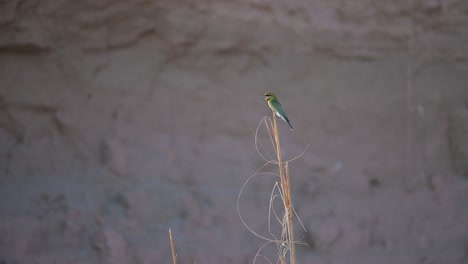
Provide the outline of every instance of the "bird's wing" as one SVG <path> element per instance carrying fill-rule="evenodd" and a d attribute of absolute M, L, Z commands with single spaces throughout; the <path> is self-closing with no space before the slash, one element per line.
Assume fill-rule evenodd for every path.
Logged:
<path fill-rule="evenodd" d="M 283 121 L 289 122 L 289 121 L 286 115 L 284 110 L 281 105 L 278 101 L 274 101 L 271 103 L 275 105 L 274 106 L 279 114 L 282 116 L 279 116 L 283 119 L 285 120 Z"/>

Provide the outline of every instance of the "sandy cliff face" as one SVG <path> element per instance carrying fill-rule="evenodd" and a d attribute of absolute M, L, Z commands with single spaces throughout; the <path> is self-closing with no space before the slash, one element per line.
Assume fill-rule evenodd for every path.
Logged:
<path fill-rule="evenodd" d="M 170 257 L 167 228 L 174 230 L 180 263 L 250 263 L 262 243 L 243 226 L 237 215 L 237 196 L 244 181 L 264 163 L 255 150 L 253 134 L 261 118 L 271 113 L 256 96 L 270 90 L 277 92 L 295 129 L 292 133 L 283 125 L 280 130 L 286 158 L 296 156 L 308 145 L 305 155 L 291 164 L 294 200 L 307 232 L 298 228 L 298 233 L 311 247 L 299 249 L 300 263 L 466 263 L 468 213 L 464 202 L 468 198 L 467 167 L 468 2 L 464 1 L 177 1 L 2 1 L 0 9 L 0 263 L 169 263 Z M 240 201 L 241 212 L 253 229 L 268 236 L 268 201 L 275 179 L 260 176 L 248 184 Z M 275 246 L 264 252 L 274 262 Z M 259 137 L 265 144 L 269 143 L 264 130 Z"/>
<path fill-rule="evenodd" d="M 420 50 L 424 52 L 445 51 L 452 55 L 456 51 L 463 52 L 466 47 L 463 34 L 467 29 L 466 20 L 466 3 L 462 1 L 393 1 L 386 3 L 371 1 L 360 1 L 352 3 L 343 0 L 306 2 L 300 1 L 239 1 L 226 2 L 214 1 L 113 1 L 60 1 L 40 2 L 6 1 L 2 4 L 1 24 L 3 33 L 0 42 L 3 50 L 26 52 L 55 51 L 59 49 L 74 47 L 84 51 L 108 51 L 113 49 L 130 47 L 139 41 L 151 39 L 155 42 L 171 50 L 178 48 L 188 48 L 211 51 L 279 48 L 306 51 L 315 50 L 358 56 L 384 55 L 383 53 L 405 51 L 409 34 L 413 34 Z"/>

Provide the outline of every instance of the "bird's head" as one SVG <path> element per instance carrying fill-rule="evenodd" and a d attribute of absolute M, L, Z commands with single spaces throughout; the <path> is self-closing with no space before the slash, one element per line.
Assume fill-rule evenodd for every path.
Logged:
<path fill-rule="evenodd" d="M 275 94 L 271 92 L 268 92 L 264 94 L 263 97 L 266 101 L 268 101 L 272 99 L 276 99 L 276 98 Z"/>

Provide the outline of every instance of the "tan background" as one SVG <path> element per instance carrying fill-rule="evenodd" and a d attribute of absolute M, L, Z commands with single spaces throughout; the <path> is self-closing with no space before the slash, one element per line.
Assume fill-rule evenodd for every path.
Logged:
<path fill-rule="evenodd" d="M 245 180 L 264 164 L 255 149 L 253 133 L 262 117 L 270 113 L 265 103 L 256 96 L 270 90 L 277 93 L 295 129 L 291 132 L 283 122 L 279 124 L 285 158 L 293 158 L 309 146 L 304 155 L 290 164 L 295 207 L 307 231 L 296 225 L 298 234 L 310 247 L 298 247 L 299 263 L 468 263 L 468 184 L 466 176 L 468 172 L 468 2 L 463 0 L 389 1 L 251 1 L 114 1 L 21 1 L 0 1 L 0 263 L 170 263 L 167 229 L 173 228 L 180 263 L 250 263 L 263 242 L 252 234 L 241 223 L 236 209 L 237 196 Z M 241 214 L 253 230 L 268 236 L 268 203 L 275 179 L 270 176 L 257 176 L 248 184 L 240 201 Z M 272 245 L 261 252 L 275 262 L 276 247 Z M 268 144 L 264 130 L 258 138 Z"/>

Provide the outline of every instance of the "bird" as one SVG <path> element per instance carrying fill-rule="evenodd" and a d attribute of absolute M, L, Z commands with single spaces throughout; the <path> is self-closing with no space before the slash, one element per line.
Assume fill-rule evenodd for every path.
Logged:
<path fill-rule="evenodd" d="M 269 106 L 273 112 L 275 114 L 286 122 L 293 131 L 293 128 L 280 103 L 276 96 L 273 92 L 268 92 L 264 95 L 262 96 L 267 102 Z"/>

